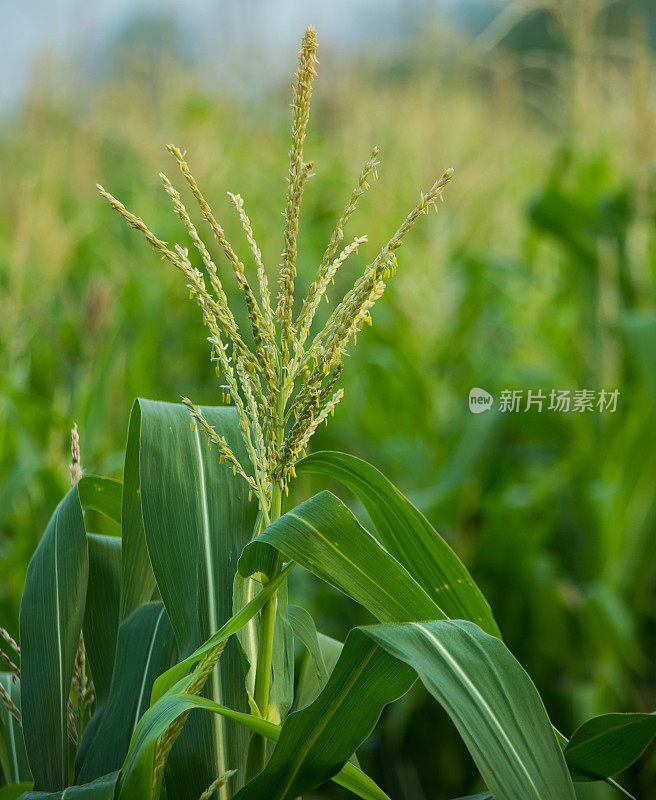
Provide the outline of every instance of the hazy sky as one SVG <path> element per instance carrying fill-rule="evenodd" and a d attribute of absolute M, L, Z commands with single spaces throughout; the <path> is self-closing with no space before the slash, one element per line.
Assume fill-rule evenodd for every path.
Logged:
<path fill-rule="evenodd" d="M 458 0 L 316 0 L 278 0 L 272 3 L 261 0 L 21 0 L 0 0 L 0 26 L 2 41 L 0 49 L 0 66 L 3 78 L 0 84 L 0 105 L 6 106 L 20 99 L 40 55 L 64 57 L 79 53 L 88 57 L 108 46 L 135 16 L 150 14 L 170 15 L 179 22 L 200 59 L 214 57 L 219 53 L 227 55 L 235 45 L 240 46 L 247 41 L 255 41 L 274 71 L 279 63 L 288 65 L 290 55 L 296 50 L 299 37 L 307 24 L 312 23 L 319 29 L 322 42 L 348 53 L 356 41 L 365 43 L 397 36 L 404 30 L 455 4 Z"/>

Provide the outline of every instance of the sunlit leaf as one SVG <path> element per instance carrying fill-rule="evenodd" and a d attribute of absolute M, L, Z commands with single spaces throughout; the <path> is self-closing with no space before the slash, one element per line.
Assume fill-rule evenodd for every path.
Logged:
<path fill-rule="evenodd" d="M 317 452 L 296 464 L 297 471 L 318 474 L 341 482 L 357 495 L 369 515 L 384 546 L 408 571 L 449 618 L 471 620 L 488 633 L 498 635 L 499 631 L 487 601 L 458 557 L 421 512 L 375 467 L 363 460 L 348 454 L 336 452 Z"/>
<path fill-rule="evenodd" d="M 382 621 L 398 621 L 445 618 L 445 614 L 416 582 L 404 567 L 363 528 L 346 506 L 331 493 L 325 490 L 285 514 L 271 525 L 253 542 L 246 547 L 239 561 L 239 571 L 245 577 L 263 566 L 259 556 L 262 547 L 275 547 L 288 559 L 292 559 L 361 604 Z"/>

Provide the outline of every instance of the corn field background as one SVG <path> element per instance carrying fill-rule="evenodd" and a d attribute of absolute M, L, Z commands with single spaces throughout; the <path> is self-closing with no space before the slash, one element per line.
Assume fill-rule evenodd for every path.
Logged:
<path fill-rule="evenodd" d="M 509 647 L 533 677 L 558 727 L 569 731 L 589 716 L 607 711 L 654 710 L 656 484 L 656 20 L 651 3 L 556 0 L 550 3 L 496 4 L 488 24 L 468 27 L 445 15 L 382 42 L 368 40 L 343 60 L 329 42 L 318 58 L 331 63 L 314 98 L 314 120 L 305 151 L 320 165 L 306 189 L 299 282 L 310 282 L 337 214 L 373 144 L 381 146 L 379 179 L 360 207 L 359 225 L 372 241 L 385 240 L 416 197 L 416 190 L 448 164 L 457 170 L 446 204 L 407 241 L 393 285 L 345 370 L 345 397 L 329 430 L 318 433 L 314 447 L 344 450 L 374 462 L 422 509 L 463 558 L 494 608 Z M 126 25 L 102 69 L 57 80 L 65 56 L 40 60 L 24 97 L 5 110 L 0 128 L 0 620 L 14 636 L 27 562 L 58 500 L 68 485 L 68 435 L 74 421 L 79 425 L 83 468 L 99 474 L 120 474 L 129 410 L 136 395 L 177 402 L 183 393 L 208 406 L 217 402 L 201 324 L 179 278 L 108 213 L 94 185 L 106 181 L 129 208 L 137 208 L 162 240 L 174 239 L 175 222 L 157 179 L 167 141 L 185 146 L 195 173 L 233 240 L 240 240 L 239 223 L 225 190 L 242 193 L 266 258 L 277 264 L 288 133 L 287 80 L 238 81 L 267 72 L 267 59 L 244 51 L 213 81 L 187 50 L 174 16 L 136 18 Z M 380 732 L 360 755 L 370 774 L 401 796 L 435 800 L 467 793 L 474 781 L 474 767 L 445 715 L 438 729 L 425 711 L 424 690 L 417 688 L 386 714 Z M 501 390 L 621 389 L 616 413 L 469 413 L 466 395 L 479 385 L 498 398 Z M 348 601 L 308 581 L 304 589 L 325 632 L 340 637 L 362 619 Z M 656 783 L 656 756 L 652 753 L 630 771 L 625 785 L 646 799 Z M 596 784 L 579 796 L 604 800 L 612 790 Z M 341 273 L 337 294 L 352 283 L 352 266 Z"/>

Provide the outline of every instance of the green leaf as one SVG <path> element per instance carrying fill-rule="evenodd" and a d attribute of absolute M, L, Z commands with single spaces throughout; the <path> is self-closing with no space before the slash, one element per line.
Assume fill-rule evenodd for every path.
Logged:
<path fill-rule="evenodd" d="M 83 629 L 86 650 L 93 678 L 97 701 L 97 708 L 103 703 L 108 695 L 115 655 L 119 618 L 122 540 L 117 537 L 88 534 L 87 539 L 89 558 L 89 576 L 87 588 Z"/>
<path fill-rule="evenodd" d="M 239 792 L 236 800 L 291 800 L 316 787 L 336 773 L 371 730 L 384 705 L 407 691 L 417 674 L 453 720 L 496 800 L 574 800 L 574 791 L 565 762 L 536 689 L 502 642 L 471 623 L 460 621 L 437 621 L 433 622 L 377 625 L 356 629 L 349 634 L 341 656 L 324 690 L 311 705 L 289 715 L 281 729 L 280 739 L 264 771 Z"/>
<path fill-rule="evenodd" d="M 207 698 L 189 695 L 182 692 L 170 692 L 145 714 L 138 726 L 130 749 L 130 753 L 118 781 L 118 798 L 132 798 L 149 797 L 152 775 L 152 758 L 157 740 L 172 722 L 188 710 L 201 709 L 211 711 L 275 742 L 279 739 L 281 727 L 266 720 L 222 706 Z M 333 778 L 334 782 L 348 789 L 366 800 L 389 800 L 388 796 L 367 776 L 358 768 L 352 764 L 346 764 Z M 142 757 L 146 753 L 150 753 L 150 759 Z"/>
<path fill-rule="evenodd" d="M 89 783 L 82 785 L 69 787 L 61 791 L 52 792 L 28 791 L 20 797 L 20 800 L 113 800 L 118 773 L 117 772 L 103 776 Z"/>
<path fill-rule="evenodd" d="M 133 405 L 130 418 L 124 463 L 122 505 L 122 567 L 120 621 L 125 620 L 140 605 L 151 600 L 155 586 L 155 580 L 146 543 L 141 503 L 140 464 L 141 408 L 140 401 L 136 400 Z"/>
<path fill-rule="evenodd" d="M 17 800 L 26 792 L 32 789 L 33 787 L 31 782 L 21 782 L 19 783 L 13 783 L 0 787 L 0 800 Z"/>
<path fill-rule="evenodd" d="M 83 627 L 85 646 L 96 695 L 95 709 L 91 719 L 85 728 L 75 756 L 75 773 L 78 774 L 80 766 L 86 758 L 88 748 L 94 736 L 103 714 L 109 691 L 115 656 L 119 615 L 121 567 L 121 539 L 117 537 L 86 534 L 89 556 L 89 573 Z M 105 773 L 99 772 L 94 778 Z"/>
<path fill-rule="evenodd" d="M 27 752 L 35 786 L 40 790 L 57 791 L 68 786 L 68 761 L 67 706 L 75 660 L 83 620 L 88 571 L 87 537 L 78 492 L 76 486 L 68 492 L 55 511 L 29 564 L 20 613 L 22 708 L 23 728 Z"/>
<path fill-rule="evenodd" d="M 575 781 L 593 781 L 607 778 L 623 771 L 638 759 L 656 735 L 656 713 L 611 713 L 592 718 L 584 723 L 575 731 L 565 749 L 565 758 Z"/>
<path fill-rule="evenodd" d="M 148 794 L 151 790 L 156 739 L 170 723 L 164 720 L 173 721 L 179 714 L 170 718 L 170 696 L 182 694 L 194 674 L 188 674 L 190 668 L 208 652 L 234 634 L 253 618 L 287 578 L 293 566 L 289 565 L 276 579 L 267 585 L 252 599 L 248 605 L 241 609 L 218 631 L 191 655 L 168 670 L 156 680 L 153 688 L 151 706 L 145 713 L 135 729 L 119 780 L 121 800 L 131 800 Z M 142 733 L 144 728 L 151 726 L 157 731 L 154 738 Z"/>
<path fill-rule="evenodd" d="M 327 681 L 328 677 L 328 673 L 318 637 L 318 633 L 313 619 L 309 612 L 304 608 L 292 605 L 288 607 L 288 618 L 294 633 L 305 647 L 314 665 L 317 681 L 323 686 Z"/>
<path fill-rule="evenodd" d="M 308 651 L 301 663 L 294 703 L 296 709 L 301 708 L 313 701 L 321 691 L 325 685 L 329 676 L 338 660 L 343 648 L 343 643 L 330 637 L 318 631 L 317 638 L 326 672 L 325 679 L 322 679 L 320 672 L 317 668 L 314 660 Z"/>
<path fill-rule="evenodd" d="M 342 769 L 350 756 L 372 731 L 384 707 L 405 694 L 416 680 L 416 673 L 379 647 L 358 628 L 348 635 L 342 654 L 321 694 L 308 706 L 289 715 L 283 724 L 279 740 L 264 770 L 244 787 L 236 796 L 235 800 L 285 800 L 294 798 L 330 779 Z"/>
<path fill-rule="evenodd" d="M 258 613 L 268 600 L 272 597 L 287 578 L 294 565 L 288 565 L 277 578 L 269 583 L 245 606 L 236 613 L 224 625 L 189 656 L 176 664 L 168 670 L 155 681 L 151 697 L 151 705 L 156 702 L 177 683 L 185 677 L 193 665 L 199 661 L 208 652 L 242 628 Z"/>
<path fill-rule="evenodd" d="M 85 783 L 120 768 L 127 754 L 130 741 L 140 718 L 148 707 L 150 696 L 155 679 L 170 666 L 175 647 L 173 631 L 162 603 L 158 601 L 139 606 L 121 625 L 118 635 L 117 656 L 108 697 L 104 706 L 99 724 L 93 730 L 93 738 L 89 746 L 84 760 L 80 762 L 76 782 Z"/>
<path fill-rule="evenodd" d="M 85 476 L 77 484 L 81 504 L 84 509 L 93 509 L 120 525 L 121 519 L 122 484 L 118 481 L 112 479 L 94 476 Z"/>
<path fill-rule="evenodd" d="M 249 488 L 245 481 L 220 462 L 218 453 L 199 430 L 192 427 L 189 411 L 182 405 L 140 400 L 140 487 L 145 537 L 154 574 L 176 636 L 180 658 L 187 658 L 232 616 L 232 590 L 239 554 L 252 535 L 258 511 L 257 503 L 249 498 Z M 170 756 L 166 782 L 169 799 L 200 795 L 216 776 L 237 768 L 236 784 L 243 780 L 247 736 L 244 730 L 221 718 L 209 718 L 192 714 Z M 229 642 L 206 687 L 209 694 L 217 702 L 245 712 L 248 708 L 248 698 L 244 686 L 242 665 L 235 642 Z M 234 408 L 203 408 L 204 417 L 228 442 L 237 458 L 247 466 L 248 460 Z M 225 787 L 218 792 L 221 797 L 228 797 Z"/>
<path fill-rule="evenodd" d="M 284 719 L 293 703 L 294 697 L 294 645 L 293 632 L 287 616 L 288 610 L 288 592 L 286 584 L 282 584 L 276 598 L 277 611 L 274 630 L 274 636 L 272 656 L 272 668 L 269 701 L 269 713 L 276 714 L 280 720 Z"/>
<path fill-rule="evenodd" d="M 348 763 L 331 779 L 337 784 L 347 789 L 365 800 L 389 800 L 388 795 L 379 788 L 375 782 L 356 765 Z M 207 704 L 206 709 L 224 715 L 245 726 L 255 733 L 265 737 L 274 742 L 278 741 L 281 730 L 281 726 L 255 716 L 238 712 L 222 707 L 217 704 Z"/>
<path fill-rule="evenodd" d="M 327 682 L 343 648 L 342 643 L 318 633 L 313 618 L 306 609 L 296 606 L 290 606 L 288 610 L 288 618 L 294 633 L 306 648 L 306 657 L 301 663 L 295 700 L 295 708 L 302 708 L 317 697 Z M 357 757 L 354 753 L 351 759 L 358 767 Z M 325 650 L 328 658 L 324 657 Z M 329 667 L 325 666 L 328 660 Z"/>
<path fill-rule="evenodd" d="M 449 714 L 476 763 L 487 786 L 497 800 L 574 800 L 574 791 L 563 756 L 539 695 L 528 675 L 500 640 L 485 633 L 473 623 L 462 621 L 437 621 L 424 623 L 372 626 L 362 630 L 391 654 L 414 668 L 427 689 Z"/>
<path fill-rule="evenodd" d="M 2 747 L 0 747 L 0 766 L 5 779 L 9 782 L 31 781 L 32 777 L 30 770 L 21 726 L 8 711 L 4 704 L 0 703 L 0 730 Z M 20 679 L 9 673 L 3 672 L 0 675 L 0 682 L 9 695 L 16 706 L 20 709 L 21 705 L 20 690 Z"/>
<path fill-rule="evenodd" d="M 416 582 L 402 565 L 368 532 L 362 527 L 347 507 L 329 491 L 323 491 L 285 514 L 263 531 L 257 539 L 245 548 L 239 562 L 240 575 L 246 577 L 262 567 L 262 547 L 273 546 L 287 558 L 295 561 L 361 604 L 383 622 L 422 619 L 445 619 L 445 614 Z"/>
<path fill-rule="evenodd" d="M 368 513 L 385 548 L 401 563 L 449 618 L 470 620 L 492 635 L 500 634 L 488 603 L 462 562 L 421 512 L 375 467 L 363 460 L 344 453 L 326 451 L 313 454 L 296 464 L 296 471 L 322 475 L 339 481 L 356 494 Z"/>

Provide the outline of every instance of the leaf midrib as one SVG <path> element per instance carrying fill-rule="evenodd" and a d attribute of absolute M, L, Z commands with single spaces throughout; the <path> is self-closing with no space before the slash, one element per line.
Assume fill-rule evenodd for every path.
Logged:
<path fill-rule="evenodd" d="M 465 671 L 449 651 L 430 630 L 420 623 L 413 623 L 414 627 L 421 631 L 434 645 L 453 667 L 455 672 L 461 679 L 467 691 L 478 701 L 498 730 L 506 744 L 524 773 L 535 793 L 537 800 L 541 800 L 541 795 L 521 757 L 503 728 L 495 713 L 470 679 Z"/>

